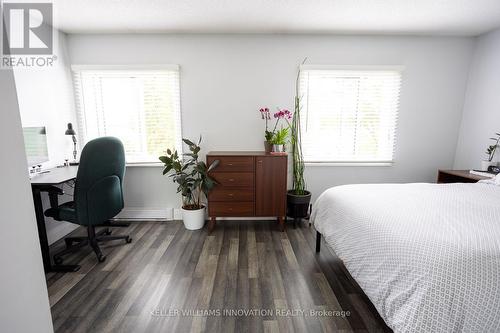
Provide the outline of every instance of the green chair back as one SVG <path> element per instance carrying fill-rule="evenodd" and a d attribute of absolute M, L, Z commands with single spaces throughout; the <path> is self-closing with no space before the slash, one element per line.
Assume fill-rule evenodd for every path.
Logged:
<path fill-rule="evenodd" d="M 81 225 L 92 225 L 101 224 L 117 215 L 124 208 L 123 192 L 122 188 L 125 171 L 125 155 L 123 145 L 119 139 L 112 137 L 101 137 L 88 142 L 83 149 L 81 154 L 74 193 L 74 197 L 77 219 L 77 223 Z"/>

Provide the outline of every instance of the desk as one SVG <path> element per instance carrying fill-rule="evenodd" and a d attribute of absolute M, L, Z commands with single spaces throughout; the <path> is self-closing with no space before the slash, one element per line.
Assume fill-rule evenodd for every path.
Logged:
<path fill-rule="evenodd" d="M 76 178 L 78 166 L 71 166 L 67 167 L 55 168 L 48 170 L 49 172 L 37 175 L 30 179 L 32 190 L 36 217 L 43 261 L 45 272 L 73 272 L 78 270 L 81 267 L 77 265 L 52 265 L 49 251 L 49 247 L 46 230 L 43 204 L 42 203 L 41 193 L 50 186 L 57 185 L 70 181 Z"/>

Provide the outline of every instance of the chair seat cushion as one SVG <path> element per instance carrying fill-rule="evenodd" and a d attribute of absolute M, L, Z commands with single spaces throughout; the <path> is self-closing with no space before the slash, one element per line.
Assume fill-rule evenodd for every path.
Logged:
<path fill-rule="evenodd" d="M 74 223 L 77 223 L 75 206 L 75 202 L 73 201 L 69 201 L 71 202 L 67 202 L 60 205 L 56 208 L 51 208 L 45 211 L 44 215 L 48 217 L 51 217 L 58 221 L 66 221 Z"/>

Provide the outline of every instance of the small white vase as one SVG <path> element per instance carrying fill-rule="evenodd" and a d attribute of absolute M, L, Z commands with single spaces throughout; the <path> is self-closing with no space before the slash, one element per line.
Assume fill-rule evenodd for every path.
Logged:
<path fill-rule="evenodd" d="M 482 162 L 481 160 L 481 170 L 486 171 L 487 171 L 489 166 L 496 166 L 498 162 L 488 161 L 483 160 Z"/>
<path fill-rule="evenodd" d="M 191 230 L 197 230 L 201 229 L 204 225 L 205 221 L 205 207 L 203 207 L 203 208 L 195 210 L 190 210 L 182 208 L 182 210 L 183 222 L 186 229 Z"/>
<path fill-rule="evenodd" d="M 272 147 L 272 152 L 281 153 L 285 152 L 285 145 L 279 145 L 273 144 Z"/>

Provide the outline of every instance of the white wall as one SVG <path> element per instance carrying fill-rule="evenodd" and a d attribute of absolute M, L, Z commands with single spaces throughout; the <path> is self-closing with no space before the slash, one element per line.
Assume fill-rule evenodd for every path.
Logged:
<path fill-rule="evenodd" d="M 70 122 L 76 125 L 76 118 L 71 77 L 66 46 L 66 35 L 56 31 L 54 41 L 54 53 L 57 57 L 53 67 L 33 68 L 16 68 L 14 72 L 15 76 L 22 124 L 24 127 L 33 126 L 46 126 L 49 155 L 50 161 L 43 164 L 48 168 L 63 164 L 64 159 L 72 158 L 73 147 L 70 135 L 65 137 L 64 133 L 68 123 Z M 76 228 L 74 224 L 63 222 L 57 222 L 50 218 L 46 218 L 48 241 L 52 243 Z M 72 188 L 65 185 L 64 189 L 67 195 L 60 197 L 60 203 L 71 200 Z M 45 208 L 49 208 L 48 196 L 43 193 L 43 203 Z"/>
<path fill-rule="evenodd" d="M 195 138 L 202 134 L 204 139 L 203 148 L 205 152 L 212 150 L 263 150 L 263 124 L 257 111 L 260 106 L 293 108 L 294 80 L 298 64 L 307 56 L 310 64 L 405 65 L 394 167 L 308 167 L 306 173 L 309 188 L 315 196 L 327 188 L 336 185 L 350 183 L 435 181 L 437 168 L 450 168 L 453 163 L 469 64 L 474 44 L 472 38 L 390 37 L 287 35 L 68 35 L 68 48 L 72 64 L 151 64 L 172 63 L 181 65 L 181 104 L 184 137 Z M 126 206 L 156 209 L 179 206 L 180 202 L 173 185 L 161 176 L 161 168 L 128 168 L 126 179 Z"/>
<path fill-rule="evenodd" d="M 32 196 L 28 179 L 26 173 L 27 163 L 24 151 L 22 131 L 12 71 L 4 69 L 0 71 L 0 148 L 1 155 L 0 172 L 1 182 L 3 189 L 0 193 L 1 229 L 2 239 L 0 243 L 0 331 L 5 332 L 52 332 L 52 322 L 50 312 L 46 285 L 37 233 Z"/>
<path fill-rule="evenodd" d="M 479 37 L 478 39 L 471 66 L 459 138 L 457 147 L 454 167 L 459 169 L 480 168 L 480 161 L 486 157 L 485 150 L 493 142 L 488 139 L 496 133 L 500 131 L 500 29 L 487 34 Z M 499 160 L 500 154 L 497 154 L 495 160 Z"/>

